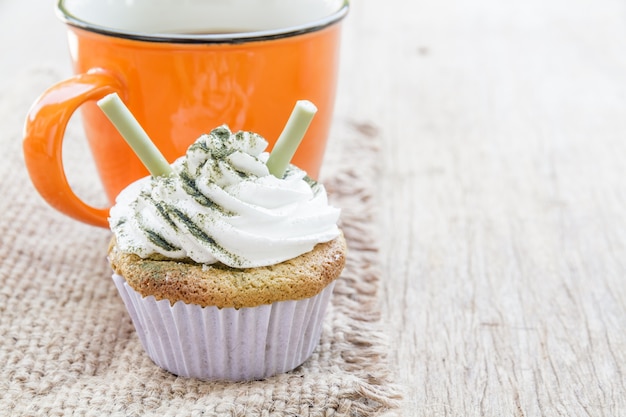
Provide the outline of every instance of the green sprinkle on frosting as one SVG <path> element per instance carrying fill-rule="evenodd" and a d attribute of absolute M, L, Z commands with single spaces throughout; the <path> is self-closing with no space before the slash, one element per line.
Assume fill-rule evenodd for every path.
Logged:
<path fill-rule="evenodd" d="M 169 242 L 157 233 L 150 229 L 144 229 L 145 234 L 151 242 L 167 251 L 175 251 L 180 249 Z"/>

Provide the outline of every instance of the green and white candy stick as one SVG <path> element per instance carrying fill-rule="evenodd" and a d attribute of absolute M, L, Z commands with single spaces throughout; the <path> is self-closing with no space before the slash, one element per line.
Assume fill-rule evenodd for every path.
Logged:
<path fill-rule="evenodd" d="M 283 130 L 273 148 L 267 161 L 267 166 L 271 174 L 279 178 L 283 177 L 285 171 L 304 136 L 317 110 L 316 106 L 308 100 L 298 100 Z"/>
<path fill-rule="evenodd" d="M 113 124 L 132 149 L 149 171 L 154 177 L 163 176 L 169 176 L 172 170 L 167 161 L 120 98 L 117 93 L 112 93 L 99 100 L 97 104 Z"/>

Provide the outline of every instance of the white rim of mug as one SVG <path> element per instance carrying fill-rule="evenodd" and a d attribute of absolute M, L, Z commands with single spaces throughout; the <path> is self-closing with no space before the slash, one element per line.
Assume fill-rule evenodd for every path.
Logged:
<path fill-rule="evenodd" d="M 321 30 L 340 21 L 347 15 L 349 8 L 349 0 L 344 0 L 342 6 L 335 12 L 322 18 L 303 24 L 276 29 L 242 32 L 227 33 L 205 34 L 159 33 L 145 33 L 112 28 L 88 22 L 77 17 L 65 9 L 63 0 L 59 0 L 57 4 L 57 12 L 61 20 L 68 25 L 88 31 L 109 36 L 139 41 L 161 43 L 185 43 L 189 44 L 224 43 L 240 43 L 254 41 L 263 41 L 291 37 Z"/>

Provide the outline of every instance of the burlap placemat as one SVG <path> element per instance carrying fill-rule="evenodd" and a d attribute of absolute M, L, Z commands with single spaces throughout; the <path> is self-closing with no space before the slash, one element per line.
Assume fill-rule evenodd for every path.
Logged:
<path fill-rule="evenodd" d="M 293 372 L 261 381 L 242 383 L 204 382 L 176 377 L 156 367 L 143 351 L 128 315 L 111 279 L 104 253 L 110 235 L 108 231 L 84 225 L 64 217 L 46 205 L 32 187 L 23 166 L 21 147 L 21 133 L 24 117 L 32 101 L 43 89 L 61 78 L 62 71 L 54 69 L 32 69 L 0 89 L 0 148 L 3 152 L 0 167 L 0 415 L 39 416 L 81 415 L 90 416 L 201 416 L 357 416 L 396 415 L 400 389 L 394 384 L 386 362 L 387 345 L 382 334 L 377 297 L 379 278 L 376 241 L 371 226 L 374 207 L 372 181 L 376 173 L 376 140 L 354 128 L 352 134 L 334 138 L 324 177 L 333 203 L 342 208 L 342 225 L 350 247 L 347 267 L 338 282 L 326 320 L 321 342 L 311 359 Z M 97 202 L 100 194 L 79 128 L 69 128 L 65 153 L 70 179 L 77 192 L 89 201 Z"/>

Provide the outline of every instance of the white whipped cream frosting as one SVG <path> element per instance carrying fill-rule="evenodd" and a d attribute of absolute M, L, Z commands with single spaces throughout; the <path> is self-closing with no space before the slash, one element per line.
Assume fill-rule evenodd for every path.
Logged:
<path fill-rule="evenodd" d="M 121 192 L 110 212 L 109 222 L 119 249 L 144 258 L 159 254 L 171 259 L 189 259 L 202 264 L 222 263 L 236 269 L 272 265 L 294 258 L 313 249 L 316 244 L 332 240 L 340 234 L 337 225 L 340 210 L 329 205 L 325 187 L 307 177 L 305 172 L 292 165 L 281 179 L 270 174 L 266 165 L 268 154 L 265 150 L 267 143 L 260 135 L 247 132 L 231 133 L 227 126 L 222 126 L 202 136 L 188 149 L 187 153 L 172 164 L 173 172 L 169 177 L 146 177 L 133 183 Z"/>

